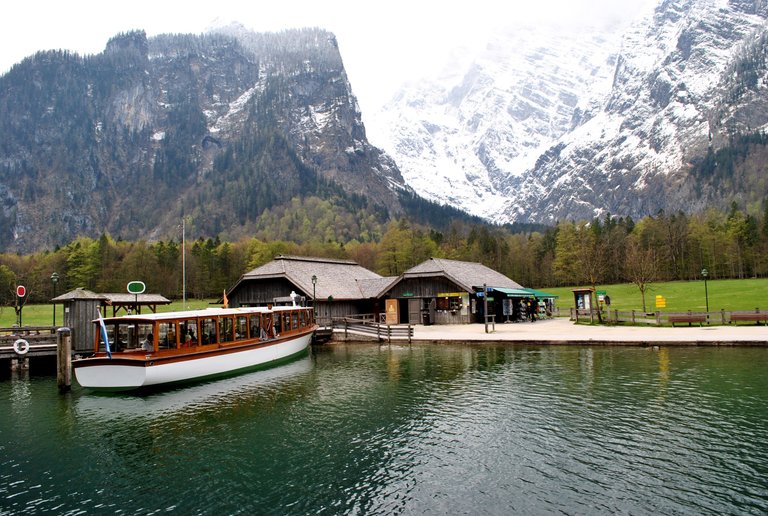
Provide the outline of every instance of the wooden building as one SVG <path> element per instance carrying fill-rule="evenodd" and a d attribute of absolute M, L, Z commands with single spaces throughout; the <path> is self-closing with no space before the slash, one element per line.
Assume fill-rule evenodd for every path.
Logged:
<path fill-rule="evenodd" d="M 422 324 L 464 324 L 483 320 L 483 295 L 495 289 L 504 289 L 531 296 L 522 286 L 502 274 L 479 263 L 433 258 L 408 270 L 393 280 L 379 293 L 379 297 L 397 300 L 396 306 L 399 323 Z M 501 298 L 490 297 L 489 313 L 495 313 L 501 305 Z"/>
<path fill-rule="evenodd" d="M 362 267 L 353 261 L 291 256 L 278 256 L 275 260 L 246 273 L 226 293 L 229 307 L 264 306 L 289 300 L 292 293 L 306 304 L 315 303 L 317 320 L 326 324 L 333 318 L 355 315 L 368 315 L 391 324 L 460 324 L 483 321 L 484 295 L 488 295 L 488 313 L 494 313 L 498 322 L 504 321 L 504 316 L 534 297 L 533 293 L 502 274 L 479 263 L 433 258 L 414 267 L 397 277 L 383 277 Z"/>
<path fill-rule="evenodd" d="M 317 318 L 321 323 L 328 321 L 333 317 L 377 313 L 384 310 L 376 296 L 392 278 L 385 278 L 359 265 L 355 261 L 293 256 L 278 256 L 274 260 L 243 275 L 234 286 L 226 291 L 229 307 L 250 306 L 265 306 L 282 300 L 294 293 L 308 304 L 314 303 Z"/>
<path fill-rule="evenodd" d="M 158 305 L 166 305 L 172 302 L 166 298 L 155 294 L 98 294 L 83 288 L 77 288 L 71 291 L 52 299 L 53 304 L 60 303 L 64 305 L 64 326 L 71 328 L 72 348 L 74 352 L 89 352 L 93 350 L 95 331 L 93 320 L 98 318 L 99 313 L 107 317 L 107 307 L 112 306 L 112 316 L 118 315 L 120 310 L 140 312 L 142 306 L 155 312 Z"/>

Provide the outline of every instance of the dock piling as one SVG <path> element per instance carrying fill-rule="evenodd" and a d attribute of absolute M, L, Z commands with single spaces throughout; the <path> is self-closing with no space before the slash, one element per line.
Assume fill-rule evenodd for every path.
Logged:
<path fill-rule="evenodd" d="M 57 329 L 57 380 L 58 388 L 60 393 L 68 392 L 71 388 L 71 370 L 72 354 L 71 331 L 68 327 L 61 327 Z"/>

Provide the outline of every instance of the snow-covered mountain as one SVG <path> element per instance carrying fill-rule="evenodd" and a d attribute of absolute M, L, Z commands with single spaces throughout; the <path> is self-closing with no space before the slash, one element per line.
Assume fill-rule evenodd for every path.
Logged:
<path fill-rule="evenodd" d="M 607 211 L 619 215 L 644 216 L 663 208 L 704 205 L 708 198 L 699 191 L 695 194 L 686 173 L 691 163 L 705 155 L 709 146 L 723 145 L 733 133 L 761 129 L 768 123 L 765 106 L 765 38 L 768 13 L 765 0 L 663 0 L 653 13 L 624 31 L 576 32 L 519 31 L 493 38 L 483 52 L 456 63 L 449 73 L 401 91 L 368 128 L 369 139 L 394 157 L 407 183 L 423 196 L 499 222 L 524 221 L 552 222 L 563 218 L 589 218 Z M 748 67 L 751 79 L 746 87 L 740 73 Z"/>

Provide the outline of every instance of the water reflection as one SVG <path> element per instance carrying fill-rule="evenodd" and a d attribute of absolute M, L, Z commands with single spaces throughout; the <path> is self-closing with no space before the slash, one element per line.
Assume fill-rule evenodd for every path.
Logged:
<path fill-rule="evenodd" d="M 95 396 L 83 390 L 62 398 L 55 394 L 55 381 L 0 384 L 0 410 L 17 419 L 0 421 L 0 512 L 131 512 L 323 514 L 354 513 L 590 513 L 768 513 L 768 378 L 768 350 L 504 346 L 491 345 L 395 346 L 348 344 L 313 349 L 312 356 L 279 368 L 147 396 Z"/>
<path fill-rule="evenodd" d="M 256 396 L 268 389 L 278 388 L 281 383 L 294 377 L 306 374 L 312 370 L 313 362 L 309 356 L 304 357 L 276 367 L 218 380 L 179 387 L 174 389 L 155 392 L 140 396 L 128 394 L 110 395 L 87 393 L 76 400 L 73 408 L 78 417 L 106 422 L 116 419 L 146 418 L 150 419 L 182 412 L 186 415 L 210 408 L 221 409 L 221 405 L 230 405 L 241 403 L 243 399 Z"/>

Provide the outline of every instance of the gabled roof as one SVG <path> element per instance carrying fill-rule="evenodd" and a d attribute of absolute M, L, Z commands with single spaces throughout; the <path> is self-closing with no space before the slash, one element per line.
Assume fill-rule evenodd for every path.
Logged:
<path fill-rule="evenodd" d="M 51 301 L 55 303 L 59 303 L 67 301 L 78 300 L 93 300 L 106 301 L 107 299 L 106 294 L 97 294 L 91 291 L 81 287 L 80 287 L 54 298 Z"/>
<path fill-rule="evenodd" d="M 363 299 L 371 297 L 376 293 L 370 286 L 381 280 L 381 276 L 361 266 L 354 261 L 280 255 L 270 262 L 244 274 L 240 281 L 270 278 L 283 277 L 287 279 L 311 298 L 313 292 L 312 275 L 316 276 L 315 295 L 316 299 L 326 299 L 331 296 L 336 300 L 349 299 Z"/>
<path fill-rule="evenodd" d="M 138 295 L 126 293 L 107 293 L 102 294 L 107 300 L 108 304 L 134 304 L 136 300 L 140 304 L 169 304 L 172 302 L 163 296 L 158 294 L 138 294 Z"/>
<path fill-rule="evenodd" d="M 478 289 L 482 289 L 483 285 L 490 287 L 497 287 L 513 289 L 522 289 L 521 285 L 500 273 L 486 266 L 479 263 L 436 258 L 432 258 L 405 271 L 400 277 L 396 278 L 379 291 L 379 297 L 397 283 L 405 279 L 424 277 L 442 276 L 448 279 L 467 292 L 471 292 Z"/>
<path fill-rule="evenodd" d="M 71 291 L 52 299 L 52 301 L 58 303 L 75 300 L 98 300 L 108 305 L 115 304 L 135 304 L 146 305 L 169 304 L 172 302 L 160 294 L 144 294 L 114 293 L 107 293 L 97 294 L 89 290 L 82 288 L 77 288 Z"/>

